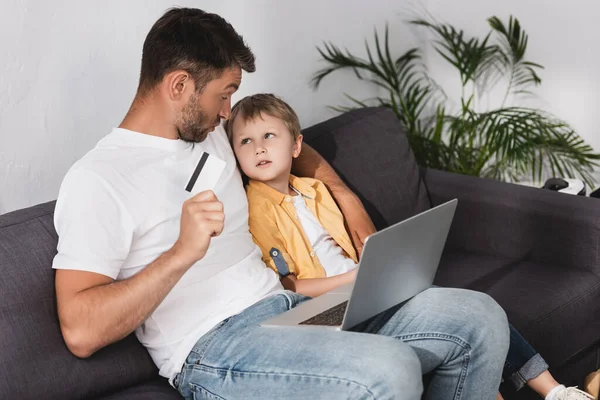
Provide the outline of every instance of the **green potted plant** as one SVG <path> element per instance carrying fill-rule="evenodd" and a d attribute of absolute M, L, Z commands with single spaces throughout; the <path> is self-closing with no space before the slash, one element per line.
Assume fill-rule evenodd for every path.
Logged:
<path fill-rule="evenodd" d="M 369 81 L 383 89 L 386 95 L 363 101 L 346 94 L 353 104 L 349 107 L 332 107 L 339 111 L 376 105 L 392 109 L 404 127 L 417 161 L 422 166 L 471 175 L 510 181 L 528 180 L 540 182 L 549 177 L 581 178 L 590 186 L 593 181 L 592 173 L 600 157 L 567 123 L 542 110 L 510 104 L 509 100 L 518 100 L 532 88 L 541 84 L 539 73 L 543 66 L 525 59 L 528 37 L 516 18 L 510 17 L 507 26 L 496 16 L 488 19 L 491 30 L 484 38 L 468 38 L 463 31 L 430 18 L 416 18 L 409 23 L 422 27 L 432 33 L 431 43 L 437 54 L 454 67 L 458 74 L 462 88 L 458 110 L 451 110 L 449 100 L 428 73 L 419 48 L 412 48 L 397 58 L 392 57 L 387 26 L 382 40 L 375 30 L 374 49 L 366 42 L 367 59 L 359 57 L 330 43 L 325 43 L 317 49 L 327 65 L 314 74 L 312 83 L 316 89 L 324 79 L 337 70 L 352 69 L 358 79 Z M 482 111 L 478 110 L 477 102 L 500 84 L 505 84 L 504 98 L 499 106 Z"/>

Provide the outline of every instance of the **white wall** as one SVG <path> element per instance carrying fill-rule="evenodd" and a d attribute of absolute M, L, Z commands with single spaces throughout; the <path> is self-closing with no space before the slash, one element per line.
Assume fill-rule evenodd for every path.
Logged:
<path fill-rule="evenodd" d="M 0 214 L 55 198 L 61 181 L 68 168 L 123 118 L 134 94 L 137 83 L 142 42 L 152 23 L 170 6 L 176 5 L 199 7 L 222 15 L 244 36 L 257 56 L 257 72 L 244 77 L 242 86 L 237 97 L 261 91 L 274 92 L 284 97 L 299 113 L 303 127 L 335 115 L 325 107 L 343 102 L 342 91 L 363 98 L 375 95 L 375 89 L 354 79 L 352 74 L 339 74 L 327 80 L 317 93 L 308 86 L 311 75 L 320 65 L 315 47 L 326 39 L 362 55 L 364 37 L 372 38 L 373 26 L 383 27 L 386 21 L 390 22 L 391 44 L 400 53 L 416 43 L 413 33 L 402 21 L 410 7 L 409 0 L 314 0 L 292 1 L 262 0 L 198 1 L 88 0 L 84 1 L 68 0 L 0 0 Z M 596 71 L 600 63 L 600 52 L 593 48 L 592 43 L 600 43 L 600 30 L 594 25 L 593 1 L 528 0 L 522 1 L 422 0 L 422 4 L 438 17 L 477 33 L 486 30 L 485 18 L 492 15 L 505 16 L 512 13 L 518 16 L 530 33 L 530 57 L 546 65 L 541 95 L 547 102 L 548 108 L 571 123 L 600 151 L 600 139 L 595 134 L 595 114 L 599 104 L 600 89 Z"/>
<path fill-rule="evenodd" d="M 315 48 L 323 40 L 331 40 L 340 45 L 362 52 L 364 36 L 371 36 L 372 27 L 390 18 L 390 13 L 398 9 L 398 0 L 372 0 L 368 2 L 357 0 L 337 0 L 324 2 L 317 0 L 291 1 L 264 0 L 254 1 L 198 1 L 88 0 L 84 1 L 68 0 L 1 0 L 0 5 L 0 214 L 56 198 L 61 180 L 70 166 L 121 121 L 134 95 L 137 83 L 142 43 L 153 22 L 168 8 L 174 5 L 199 7 L 222 15 L 244 36 L 257 56 L 257 72 L 244 77 L 238 96 L 268 90 L 281 95 L 296 108 L 304 126 L 309 125 L 335 115 L 325 106 L 338 104 L 342 90 L 348 90 L 360 97 L 371 97 L 375 90 L 367 85 L 360 85 L 352 79 L 329 79 L 316 94 L 308 85 L 311 75 L 318 67 L 318 55 Z"/>
<path fill-rule="evenodd" d="M 510 15 L 516 16 L 529 36 L 527 58 L 544 66 L 540 73 L 542 85 L 531 90 L 538 96 L 534 98 L 521 100 L 523 104 L 544 109 L 569 123 L 596 151 L 600 153 L 600 139 L 598 114 L 600 110 L 600 30 L 597 21 L 600 16 L 600 3 L 595 0 L 504 0 L 500 1 L 488 0 L 428 0 L 428 11 L 440 20 L 450 23 L 465 30 L 469 34 L 483 37 L 490 30 L 486 19 L 492 16 L 497 16 L 506 24 Z M 430 48 L 429 55 L 429 69 L 444 88 L 459 86 L 459 80 L 454 70 Z M 600 182 L 600 169 L 595 172 L 597 187 Z M 491 102 L 497 106 L 498 102 Z"/>

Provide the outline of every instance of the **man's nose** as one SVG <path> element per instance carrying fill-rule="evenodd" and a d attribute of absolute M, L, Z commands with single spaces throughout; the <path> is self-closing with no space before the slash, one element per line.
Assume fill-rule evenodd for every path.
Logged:
<path fill-rule="evenodd" d="M 231 112 L 231 101 L 229 98 L 223 105 L 219 112 L 218 116 L 222 119 L 227 120 L 230 118 Z"/>

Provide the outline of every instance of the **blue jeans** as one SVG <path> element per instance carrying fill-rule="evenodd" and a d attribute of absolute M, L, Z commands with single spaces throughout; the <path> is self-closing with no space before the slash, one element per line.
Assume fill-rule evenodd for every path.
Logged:
<path fill-rule="evenodd" d="M 404 399 L 467 399 L 494 400 L 497 393 L 509 344 L 509 331 L 505 313 L 497 303 L 485 294 L 460 289 L 430 288 L 405 303 L 383 313 L 362 324 L 352 331 L 342 332 L 313 327 L 260 327 L 259 322 L 288 310 L 305 301 L 307 297 L 291 292 L 272 296 L 248 308 L 243 312 L 224 321 L 198 340 L 174 382 L 175 386 L 186 399 Z M 423 389 L 422 377 L 425 373 L 430 377 L 428 387 Z"/>
<path fill-rule="evenodd" d="M 516 390 L 520 390 L 528 381 L 538 376 L 548 369 L 548 365 L 542 357 L 537 352 L 521 335 L 512 325 L 509 325 L 510 329 L 510 345 L 503 373 L 503 378 L 511 383 Z"/>

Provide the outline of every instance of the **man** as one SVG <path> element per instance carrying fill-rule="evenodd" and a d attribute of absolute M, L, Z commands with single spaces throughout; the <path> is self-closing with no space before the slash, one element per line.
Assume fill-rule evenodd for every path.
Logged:
<path fill-rule="evenodd" d="M 508 331 L 505 313 L 485 294 L 453 289 L 430 289 L 363 326 L 364 333 L 332 332 L 315 329 L 271 329 L 259 327 L 260 321 L 287 310 L 306 299 L 301 295 L 283 291 L 277 276 L 262 263 L 260 251 L 248 232 L 246 198 L 233 154 L 220 121 L 230 116 L 231 97 L 241 83 L 242 71 L 254 72 L 254 55 L 233 28 L 219 16 L 194 9 L 171 9 L 155 23 L 144 42 L 139 90 L 123 122 L 71 168 L 63 182 L 56 206 L 55 223 L 59 236 L 58 253 L 54 261 L 60 326 L 67 345 L 73 354 L 83 358 L 135 331 L 164 376 L 186 398 L 336 398 L 418 399 L 423 391 L 421 374 L 432 373 L 425 397 L 433 399 L 494 399 L 508 346 Z M 317 153 L 308 147 L 294 167 L 298 175 L 315 177 L 327 183 L 346 218 L 357 248 L 374 229 L 361 204 Z M 218 162 L 204 166 L 218 180 L 211 190 L 189 193 L 184 189 L 204 151 L 225 164 L 221 171 Z"/>

